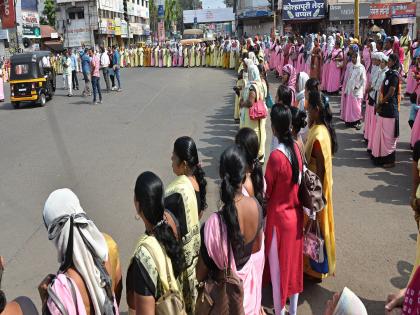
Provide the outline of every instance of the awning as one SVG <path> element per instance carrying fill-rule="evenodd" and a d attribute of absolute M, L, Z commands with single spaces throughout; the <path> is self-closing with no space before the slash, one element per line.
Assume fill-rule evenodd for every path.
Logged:
<path fill-rule="evenodd" d="M 64 49 L 63 42 L 59 41 L 49 40 L 45 41 L 43 41 L 42 44 L 43 45 L 51 50 L 58 52 L 63 51 Z"/>
<path fill-rule="evenodd" d="M 46 25 L 42 25 L 40 26 L 41 32 L 41 38 L 51 38 L 52 35 L 50 34 L 57 34 L 57 32 L 52 26 Z"/>

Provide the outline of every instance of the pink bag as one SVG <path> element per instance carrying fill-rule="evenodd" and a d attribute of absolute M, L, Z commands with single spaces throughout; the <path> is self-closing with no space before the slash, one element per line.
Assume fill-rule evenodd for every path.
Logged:
<path fill-rule="evenodd" d="M 82 298 L 78 289 L 76 285 L 73 280 L 64 274 L 58 274 L 56 277 L 48 287 L 48 295 L 47 306 L 49 311 L 51 315 L 86 315 L 86 310 Z"/>
<path fill-rule="evenodd" d="M 262 119 L 267 117 L 267 109 L 265 105 L 263 100 L 259 100 L 253 104 L 249 109 L 249 115 L 251 120 L 257 120 Z"/>
<path fill-rule="evenodd" d="M 304 235 L 303 254 L 307 256 L 313 260 L 318 263 L 324 263 L 324 241 L 321 236 L 320 229 L 318 221 L 310 219 L 305 230 Z M 313 231 L 313 222 L 315 222 L 316 229 L 317 230 Z"/>

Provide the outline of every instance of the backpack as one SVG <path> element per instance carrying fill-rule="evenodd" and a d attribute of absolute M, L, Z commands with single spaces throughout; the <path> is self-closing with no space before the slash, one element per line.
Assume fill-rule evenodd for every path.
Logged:
<path fill-rule="evenodd" d="M 48 286 L 47 293 L 48 291 L 48 298 L 46 306 L 43 311 L 43 315 L 86 315 L 86 310 L 82 298 L 78 289 L 76 285 L 72 279 L 66 275 L 61 273 L 56 276 Z"/>

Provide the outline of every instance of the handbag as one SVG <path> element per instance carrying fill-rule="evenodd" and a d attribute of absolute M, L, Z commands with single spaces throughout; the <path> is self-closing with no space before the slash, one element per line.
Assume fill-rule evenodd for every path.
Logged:
<path fill-rule="evenodd" d="M 270 93 L 267 93 L 267 96 L 265 102 L 266 102 L 266 106 L 270 109 L 274 106 L 274 102 Z"/>
<path fill-rule="evenodd" d="M 321 263 L 319 263 L 315 261 L 310 258 L 309 260 L 310 266 L 312 270 L 322 274 L 328 274 L 329 272 L 328 257 L 326 251 L 326 247 L 325 242 L 323 248 L 324 257 L 324 261 Z"/>
<path fill-rule="evenodd" d="M 243 300 L 244 295 L 242 281 L 231 269 L 231 247 L 228 239 L 228 266 L 224 265 L 224 270 L 220 270 L 212 273 L 210 277 L 198 285 L 198 294 L 196 302 L 195 311 L 195 315 L 227 315 L 231 314 L 240 315 L 244 315 Z M 218 216 L 220 231 L 222 231 L 221 216 L 218 212 Z"/>
<path fill-rule="evenodd" d="M 324 241 L 321 236 L 319 224 L 317 220 L 310 219 L 307 224 L 307 226 L 304 233 L 303 254 L 307 256 L 314 261 L 318 263 L 324 263 Z M 316 227 L 314 231 L 314 226 Z M 315 224 L 314 223 L 315 220 Z"/>
<path fill-rule="evenodd" d="M 173 289 L 172 284 L 171 278 L 169 275 L 170 267 L 169 269 L 168 258 L 165 254 L 165 260 L 166 268 L 165 273 L 169 286 L 169 290 L 158 299 L 155 303 L 155 315 L 187 315 L 183 298 L 179 292 Z M 157 261 L 154 255 L 153 250 L 147 243 L 142 244 L 150 254 L 157 267 Z M 157 270 L 160 277 L 162 270 Z"/>
<path fill-rule="evenodd" d="M 326 201 L 323 193 L 323 189 L 321 181 L 317 174 L 308 169 L 307 165 L 307 161 L 305 156 L 302 151 L 300 151 L 302 159 L 303 164 L 302 175 L 302 179 L 299 188 L 299 198 L 303 206 L 304 207 L 310 210 L 311 214 L 316 213 L 320 211 L 325 207 Z"/>
<path fill-rule="evenodd" d="M 249 109 L 249 115 L 251 120 L 257 120 L 262 119 L 267 117 L 267 109 L 265 105 L 263 100 L 257 100 Z"/>

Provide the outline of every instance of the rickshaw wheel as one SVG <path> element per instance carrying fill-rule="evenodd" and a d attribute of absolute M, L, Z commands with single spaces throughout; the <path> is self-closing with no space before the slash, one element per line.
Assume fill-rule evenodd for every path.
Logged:
<path fill-rule="evenodd" d="M 46 97 L 45 93 L 40 93 L 39 98 L 38 104 L 42 107 L 45 106 L 46 102 Z"/>
<path fill-rule="evenodd" d="M 19 109 L 20 107 L 20 102 L 12 102 L 12 104 L 14 108 L 15 109 Z"/>

